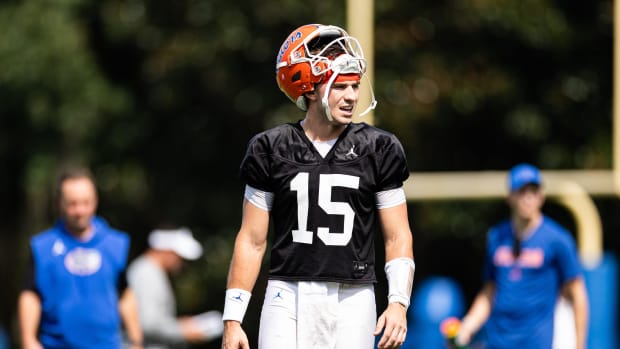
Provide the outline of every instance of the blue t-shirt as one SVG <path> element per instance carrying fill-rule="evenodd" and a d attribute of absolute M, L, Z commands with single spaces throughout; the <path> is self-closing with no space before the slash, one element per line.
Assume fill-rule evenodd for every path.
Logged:
<path fill-rule="evenodd" d="M 119 291 L 123 284 L 129 248 L 129 238 L 127 234 L 113 229 L 101 218 L 95 217 L 92 222 L 94 234 L 90 240 L 84 242 L 76 239 L 68 232 L 60 221 L 52 228 L 36 235 L 31 240 L 31 247 L 34 270 L 34 287 L 41 298 L 42 310 L 39 338 L 45 348 L 86 349 L 121 349 L 121 323 L 118 309 Z"/>
<path fill-rule="evenodd" d="M 544 217 L 541 225 L 521 242 L 521 251 L 517 260 L 513 256 L 513 230 L 510 221 L 505 221 L 491 228 L 488 235 L 486 259 L 483 275 L 485 281 L 493 281 L 496 286 L 496 294 L 491 314 L 486 326 L 488 349 L 548 349 L 552 348 L 554 310 L 562 284 L 581 275 L 581 269 L 574 240 L 568 231 L 548 217 Z"/>

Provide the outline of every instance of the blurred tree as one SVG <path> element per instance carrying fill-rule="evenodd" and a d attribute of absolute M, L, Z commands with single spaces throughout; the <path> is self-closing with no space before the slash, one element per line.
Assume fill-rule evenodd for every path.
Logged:
<path fill-rule="evenodd" d="M 25 243 L 29 233 L 40 229 L 51 222 L 51 183 L 58 167 L 65 163 L 75 161 L 90 161 L 97 150 L 92 130 L 103 130 L 108 122 L 128 117 L 131 104 L 127 94 L 106 80 L 88 47 L 88 39 L 79 20 L 74 13 L 75 1 L 28 1 L 3 3 L 0 7 L 0 30 L 4 33 L 0 44 L 0 116 L 0 159 L 2 166 L 0 173 L 0 208 L 4 214 L 0 227 L 0 253 L 2 260 L 2 280 L 6 286 L 1 297 L 2 323 L 8 326 L 15 311 L 15 301 L 26 250 Z"/>
<path fill-rule="evenodd" d="M 532 161 L 544 168 L 609 168 L 611 159 L 610 136 L 612 31 L 611 1 L 590 2 L 538 0 L 516 1 L 416 2 L 415 11 L 407 12 L 392 2 L 377 4 L 377 85 L 383 86 L 381 100 L 390 104 L 379 111 L 379 120 L 408 133 L 408 148 L 414 159 L 414 168 L 429 170 L 461 170 L 504 169 L 521 160 Z M 435 144 L 430 151 L 424 151 L 438 134 L 442 135 L 441 144 Z"/>
<path fill-rule="evenodd" d="M 92 167 L 98 179 L 101 198 L 100 213 L 134 237 L 134 254 L 143 248 L 146 234 L 163 219 L 191 227 L 206 245 L 205 258 L 192 266 L 196 272 L 179 281 L 181 311 L 188 312 L 221 308 L 232 239 L 239 225 L 242 188 L 236 171 L 250 136 L 278 123 L 300 119 L 304 116 L 279 92 L 274 81 L 275 55 L 286 34 L 303 23 L 327 23 L 345 26 L 345 1 L 308 3 L 294 0 L 181 0 L 177 1 L 97 0 L 25 0 L 0 3 L 0 157 L 0 207 L 5 217 L 0 224 L 0 280 L 9 286 L 1 293 L 0 314 L 2 324 L 12 327 L 27 238 L 53 222 L 52 187 L 56 171 L 67 162 L 84 162 Z M 398 134 L 406 149 L 412 171 L 481 170 L 506 169 L 518 161 L 531 161 L 544 168 L 609 168 L 611 163 L 612 1 L 496 0 L 432 1 L 376 0 L 375 91 L 379 100 L 375 123 Z M 506 214 L 502 201 L 473 203 L 411 203 L 411 218 L 416 237 L 419 278 L 432 273 L 453 273 L 471 293 L 479 286 L 467 278 L 479 274 L 477 261 L 487 224 Z M 618 201 L 598 200 L 608 233 L 620 225 L 613 213 Z M 254 337 L 261 295 L 257 294 L 249 312 L 248 333 Z M 440 257 L 441 253 L 456 253 L 469 261 L 455 270 Z M 613 233 L 605 236 L 605 245 L 618 251 L 620 243 Z M 548 208 L 565 220 L 571 219 L 553 204 Z"/>

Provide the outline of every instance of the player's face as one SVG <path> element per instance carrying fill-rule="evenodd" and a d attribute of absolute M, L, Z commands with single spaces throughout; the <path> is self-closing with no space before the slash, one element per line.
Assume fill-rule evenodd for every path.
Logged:
<path fill-rule="evenodd" d="M 509 203 L 512 208 L 513 214 L 522 219 L 529 220 L 540 214 L 544 201 L 544 195 L 538 185 L 527 185 L 509 195 Z"/>
<path fill-rule="evenodd" d="M 86 178 L 66 179 L 61 186 L 61 196 L 59 204 L 61 217 L 64 221 L 66 227 L 69 231 L 78 235 L 87 231 L 90 227 L 91 220 L 95 213 L 97 205 L 97 195 L 94 185 L 90 179 Z"/>
<path fill-rule="evenodd" d="M 359 92 L 360 81 L 343 81 L 341 82 L 335 81 L 332 85 L 329 91 L 328 100 L 329 109 L 335 123 L 340 124 L 348 124 L 352 122 L 353 114 L 359 98 Z M 323 96 L 325 92 L 326 84 L 321 84 L 319 87 L 319 95 Z"/>

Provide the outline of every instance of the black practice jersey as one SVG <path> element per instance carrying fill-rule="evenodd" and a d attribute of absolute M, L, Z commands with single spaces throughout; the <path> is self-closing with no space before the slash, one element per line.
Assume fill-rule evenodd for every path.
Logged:
<path fill-rule="evenodd" d="M 275 194 L 271 214 L 274 234 L 270 260 L 270 279 L 359 283 L 375 282 L 374 234 L 378 226 L 378 220 L 375 193 L 400 187 L 409 174 L 403 149 L 397 138 L 392 134 L 364 123 L 349 124 L 324 159 L 304 133 L 300 123 L 282 125 L 258 134 L 250 141 L 240 169 L 241 176 L 249 186 Z"/>

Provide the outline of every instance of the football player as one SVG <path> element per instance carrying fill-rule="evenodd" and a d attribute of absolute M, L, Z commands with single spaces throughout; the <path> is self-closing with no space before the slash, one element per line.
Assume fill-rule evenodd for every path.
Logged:
<path fill-rule="evenodd" d="M 407 329 L 406 314 L 410 301 L 415 265 L 413 259 L 413 240 L 408 220 L 406 200 L 402 184 L 409 174 L 403 148 L 395 135 L 364 123 L 353 123 L 352 119 L 358 102 L 360 83 L 366 69 L 366 62 L 359 42 L 342 29 L 332 25 L 310 24 L 295 29 L 286 39 L 277 55 L 276 76 L 278 85 L 285 95 L 306 113 L 303 120 L 269 129 L 252 138 L 240 167 L 240 174 L 246 185 L 243 203 L 243 217 L 235 243 L 228 279 L 223 319 L 225 323 L 222 349 L 249 348 L 248 339 L 241 326 L 267 245 L 268 225 L 273 224 L 274 235 L 270 245 L 269 279 L 262 309 L 258 342 L 259 349 L 351 349 L 372 349 L 377 335 L 379 349 L 398 348 L 404 342 Z M 379 228 L 384 235 L 386 260 L 385 269 L 389 287 L 387 308 L 377 320 L 374 290 L 375 277 L 374 234 Z M 366 111 L 375 107 L 374 95 Z"/>

